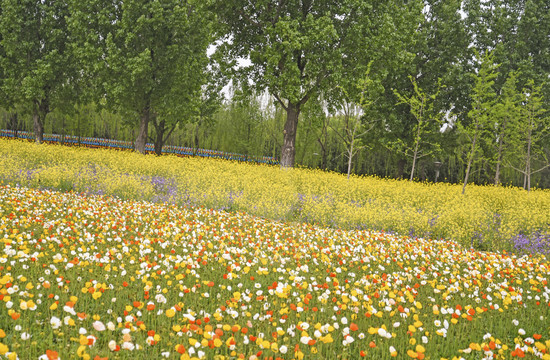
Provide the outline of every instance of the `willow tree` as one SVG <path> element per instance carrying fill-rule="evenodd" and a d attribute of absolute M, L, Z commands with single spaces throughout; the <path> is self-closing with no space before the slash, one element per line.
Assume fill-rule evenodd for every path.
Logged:
<path fill-rule="evenodd" d="M 263 0 L 251 2 L 247 0 L 214 0 L 212 4 L 220 25 L 221 42 L 217 52 L 230 67 L 240 58 L 250 59 L 250 64 L 242 67 L 234 73 L 236 79 L 246 87 L 259 91 L 268 90 L 286 112 L 280 163 L 283 168 L 294 166 L 296 149 L 296 135 L 300 113 L 307 102 L 321 94 L 328 99 L 343 79 L 363 75 L 372 53 L 379 53 L 384 48 L 393 48 L 394 40 L 404 32 L 395 30 L 407 22 L 405 14 L 418 2 L 399 1 L 375 1 L 345 0 L 331 1 L 291 0 L 287 1 Z M 412 25 L 407 31 L 414 32 Z"/>

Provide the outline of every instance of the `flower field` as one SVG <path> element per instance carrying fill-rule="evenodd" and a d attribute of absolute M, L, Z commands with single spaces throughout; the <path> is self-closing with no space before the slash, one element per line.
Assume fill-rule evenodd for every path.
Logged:
<path fill-rule="evenodd" d="M 364 230 L 341 230 L 300 223 L 286 223 L 251 216 L 244 213 L 121 199 L 103 195 L 87 195 L 0 185 L 0 358 L 15 359 L 184 359 L 193 358 L 216 359 L 364 359 L 435 359 L 550 358 L 550 291 L 548 284 L 550 264 L 544 256 L 472 251 L 452 241 L 427 240 Z"/>
<path fill-rule="evenodd" d="M 280 171 L 279 167 L 213 159 L 143 156 L 131 152 L 111 150 L 97 150 L 56 145 L 38 145 L 24 141 L 0 139 L 0 183 L 18 186 L 114 196 L 124 199 L 141 200 L 185 206 L 202 206 L 216 210 L 243 211 L 249 214 L 282 221 L 303 222 L 345 229 L 371 229 L 418 237 L 450 239 L 468 248 L 472 247 L 479 250 L 505 250 L 520 253 L 550 253 L 550 190 L 536 190 L 529 193 L 517 188 L 469 185 L 465 195 L 461 195 L 461 186 L 442 183 L 424 183 L 366 177 L 352 177 L 348 180 L 343 175 L 307 169 Z"/>

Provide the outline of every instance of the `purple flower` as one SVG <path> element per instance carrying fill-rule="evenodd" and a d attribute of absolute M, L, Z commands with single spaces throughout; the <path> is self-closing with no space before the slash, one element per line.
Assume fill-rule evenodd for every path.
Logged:
<path fill-rule="evenodd" d="M 515 250 L 521 253 L 539 254 L 550 255 L 550 233 L 545 233 L 538 231 L 536 231 L 528 235 L 521 233 L 511 239 Z"/>

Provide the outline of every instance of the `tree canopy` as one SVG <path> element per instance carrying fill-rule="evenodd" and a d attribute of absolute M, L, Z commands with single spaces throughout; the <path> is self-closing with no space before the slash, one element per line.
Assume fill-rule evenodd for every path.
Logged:
<path fill-rule="evenodd" d="M 221 24 L 220 31 L 224 39 L 219 48 L 220 56 L 231 66 L 237 58 L 249 58 L 250 64 L 234 71 L 234 75 L 244 88 L 269 91 L 288 115 L 283 132 L 283 143 L 281 151 L 281 167 L 293 167 L 295 159 L 295 142 L 299 116 L 303 106 L 310 99 L 323 94 L 327 100 L 339 93 L 333 91 L 343 79 L 349 80 L 365 71 L 369 59 L 379 56 L 398 41 L 391 41 L 402 34 L 401 28 L 415 25 L 407 23 L 409 11 L 417 10 L 414 6 L 415 2 L 342 0 L 338 1 L 315 1 L 309 0 L 275 1 L 265 0 L 252 3 L 246 0 L 228 1 L 214 1 L 213 8 Z"/>

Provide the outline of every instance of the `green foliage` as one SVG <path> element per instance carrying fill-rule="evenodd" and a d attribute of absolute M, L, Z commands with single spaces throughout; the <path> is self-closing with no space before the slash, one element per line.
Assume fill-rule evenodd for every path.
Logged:
<path fill-rule="evenodd" d="M 218 47 L 219 57 L 228 64 L 225 70 L 232 70 L 236 79 L 245 89 L 252 88 L 260 92 L 266 90 L 273 95 L 287 112 L 287 122 L 285 126 L 281 160 L 283 166 L 293 166 L 294 161 L 297 120 L 302 107 L 311 98 L 315 98 L 322 94 L 327 101 L 341 94 L 333 84 L 348 81 L 363 73 L 372 54 L 382 54 L 371 50 L 375 49 L 383 51 L 383 43 L 392 51 L 401 34 L 413 32 L 412 22 L 405 21 L 405 17 L 416 2 L 410 5 L 395 1 L 386 2 L 345 0 L 336 2 L 291 1 L 281 2 L 266 0 L 257 2 L 252 6 L 244 0 L 230 2 L 217 0 L 213 7 L 221 24 L 220 31 L 225 41 Z M 233 61 L 238 57 L 250 59 L 251 64 L 234 70 Z M 400 58 L 398 53 L 391 53 L 390 59 Z M 404 32 L 394 31 L 401 27 L 408 29 Z"/>
<path fill-rule="evenodd" d="M 106 56 L 105 61 L 109 70 L 104 84 L 107 94 L 107 101 L 111 108 L 123 113 L 138 114 L 149 106 L 159 116 L 174 116 L 178 113 L 187 113 L 195 107 L 194 99 L 200 94 L 200 85 L 204 84 L 203 70 L 206 65 L 206 48 L 209 43 L 208 26 L 198 9 L 191 5 L 181 5 L 180 1 L 160 2 L 125 1 L 116 19 L 116 27 L 106 35 Z"/>
<path fill-rule="evenodd" d="M 410 179 L 411 182 L 414 177 L 415 167 L 417 159 L 440 151 L 439 142 L 430 142 L 429 137 L 433 138 L 439 134 L 441 127 L 443 114 L 435 108 L 434 104 L 440 92 L 441 86 L 441 79 L 438 79 L 438 86 L 436 92 L 431 95 L 426 94 L 418 85 L 416 80 L 410 75 L 410 80 L 413 86 L 414 93 L 411 95 L 404 95 L 395 90 L 394 93 L 399 100 L 398 104 L 405 104 L 410 107 L 410 111 L 416 120 L 416 124 L 413 127 L 413 141 L 409 144 L 405 143 L 401 138 L 397 139 L 395 143 L 389 146 L 400 151 L 407 156 L 412 157 L 413 161 Z"/>
<path fill-rule="evenodd" d="M 487 1 L 471 0 L 464 0 L 464 10 L 467 15 L 466 21 L 468 30 L 475 47 L 481 51 L 492 51 L 494 55 L 494 61 L 500 64 L 503 76 L 496 79 L 495 90 L 500 91 L 506 79 L 506 75 L 512 71 L 520 71 L 519 80 L 520 84 L 525 84 L 530 78 L 539 84 L 543 84 L 543 91 L 548 104 L 550 93 L 550 85 L 548 78 L 550 43 L 548 36 L 550 32 L 550 7 L 547 1 L 539 0 L 491 0 Z"/>
<path fill-rule="evenodd" d="M 521 168 L 513 167 L 524 175 L 524 188 L 530 191 L 531 185 L 531 175 L 550 167 L 550 149 L 544 146 L 543 140 L 548 139 L 550 132 L 550 116 L 548 116 L 548 112 L 544 107 L 544 100 L 541 91 L 543 86 L 535 85 L 534 80 L 529 80 L 522 92 L 522 99 L 523 105 L 521 109 L 521 115 L 517 124 L 517 129 L 518 135 L 521 145 L 519 150 L 522 166 Z M 537 159 L 541 164 L 539 168 L 533 168 L 534 163 Z"/>
<path fill-rule="evenodd" d="M 520 111 L 522 96 L 517 87 L 517 72 L 511 72 L 508 77 L 494 106 L 492 116 L 495 121 L 490 133 L 484 140 L 491 151 L 490 157 L 495 166 L 495 185 L 500 185 L 500 179 L 501 165 L 506 162 L 511 158 L 517 156 L 518 151 L 521 146 L 519 138 L 518 125 L 521 115 Z"/>
<path fill-rule="evenodd" d="M 370 147 L 368 143 L 363 142 L 363 137 L 373 129 L 376 123 L 369 112 L 371 107 L 384 90 L 379 80 L 374 80 L 370 74 L 373 62 L 369 62 L 365 75 L 353 83 L 347 82 L 344 84 L 353 86 L 348 90 L 344 87 L 340 87 L 342 94 L 337 111 L 343 112 L 342 121 L 342 126 L 337 129 L 331 126 L 334 132 L 345 145 L 345 154 L 348 160 L 347 173 L 348 179 L 351 173 L 353 157 L 364 148 Z"/>
<path fill-rule="evenodd" d="M 73 99 L 71 87 L 75 69 L 73 65 L 68 47 L 68 30 L 66 20 L 69 14 L 66 2 L 54 1 L 6 0 L 1 2 L 0 21 L 0 35 L 2 46 L 2 53 L 0 57 L 0 66 L 3 80 L 1 85 L 4 94 L 9 94 L 9 101 L 4 104 L 7 108 L 20 103 L 28 112 L 33 112 L 36 141 L 42 141 L 43 125 L 46 116 L 52 109 L 62 106 Z"/>
<path fill-rule="evenodd" d="M 106 45 L 107 35 L 115 32 L 122 9 L 116 0 L 68 0 L 70 15 L 67 19 L 70 40 L 69 45 L 72 58 L 79 70 L 75 79 L 75 89 L 81 102 L 86 104 L 92 102 L 101 105 L 105 104 L 105 94 L 104 83 L 108 80 L 109 72 L 105 55 L 107 50 Z"/>
<path fill-rule="evenodd" d="M 468 116 L 470 123 L 465 126 L 459 126 L 461 132 L 467 135 L 471 145 L 467 157 L 468 168 L 467 168 L 462 191 L 464 194 L 468 179 L 472 163 L 478 155 L 479 145 L 481 138 L 491 127 L 493 119 L 493 109 L 496 99 L 496 93 L 493 87 L 495 78 L 497 77 L 496 71 L 499 66 L 494 63 L 494 58 L 492 53 L 485 53 L 481 54 L 477 53 L 476 54 L 480 62 L 478 72 L 472 75 L 474 79 L 474 86 L 471 93 L 471 98 L 472 104 Z"/>

